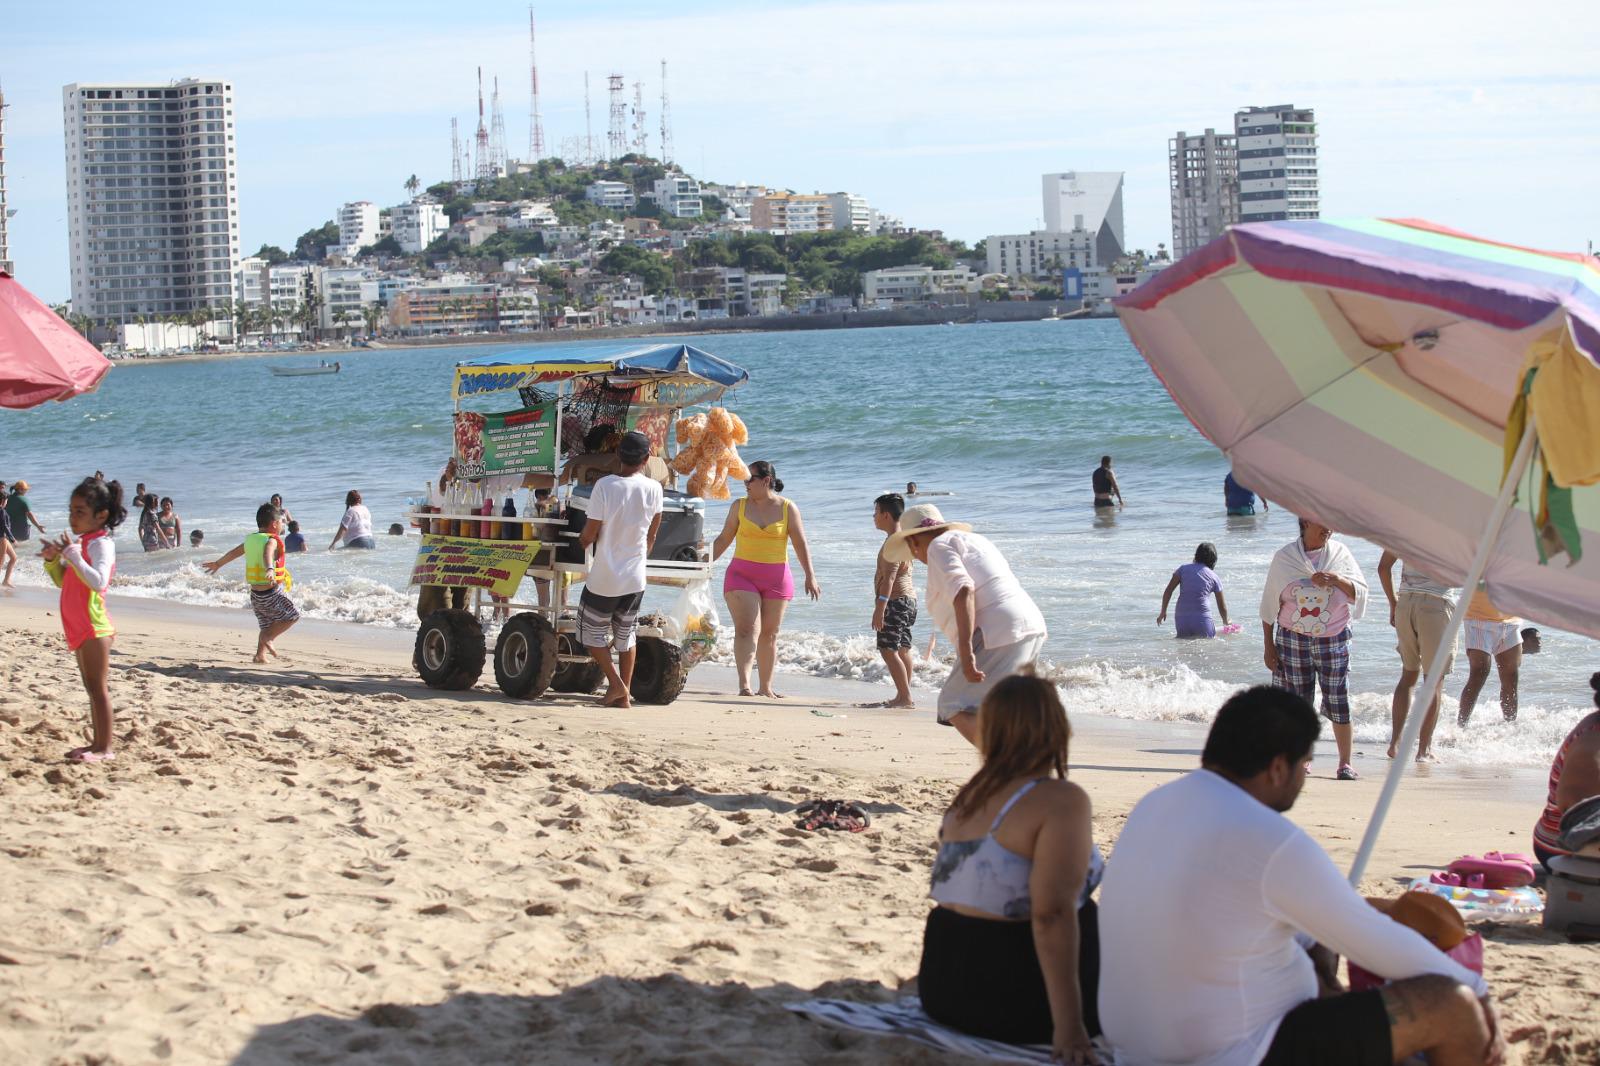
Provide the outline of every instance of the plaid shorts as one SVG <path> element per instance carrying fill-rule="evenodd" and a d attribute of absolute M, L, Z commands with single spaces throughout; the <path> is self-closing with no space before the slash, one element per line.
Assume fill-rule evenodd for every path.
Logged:
<path fill-rule="evenodd" d="M 636 642 L 637 618 L 645 591 L 619 596 L 600 596 L 585 588 L 580 595 L 578 615 L 578 630 L 580 642 L 584 648 L 605 648 L 612 645 L 619 653 L 632 649 Z"/>
<path fill-rule="evenodd" d="M 250 588 L 251 606 L 258 621 L 259 628 L 264 630 L 277 623 L 298 621 L 300 616 L 298 610 L 281 587 L 276 585 L 267 589 Z"/>
<path fill-rule="evenodd" d="M 1279 626 L 1276 631 L 1275 644 L 1279 665 L 1273 676 L 1274 686 L 1294 692 L 1310 703 L 1314 703 L 1318 682 L 1322 691 L 1322 713 L 1335 724 L 1348 724 L 1350 720 L 1347 680 L 1349 660 L 1349 629 L 1333 637 L 1320 637 L 1301 634 Z"/>
<path fill-rule="evenodd" d="M 917 602 L 908 597 L 893 597 L 884 606 L 883 627 L 877 631 L 876 645 L 879 650 L 890 651 L 909 649 L 912 645 L 911 630 L 917 619 Z"/>

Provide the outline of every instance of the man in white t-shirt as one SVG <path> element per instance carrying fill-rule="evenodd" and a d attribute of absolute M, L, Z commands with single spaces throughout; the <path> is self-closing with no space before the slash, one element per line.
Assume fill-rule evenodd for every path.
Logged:
<path fill-rule="evenodd" d="M 1102 966 L 1098 997 L 1100 1023 L 1119 1063 L 1158 1066 L 1386 1066 L 1423 1052 L 1431 1063 L 1499 1064 L 1505 1049 L 1483 979 L 1368 904 L 1349 884 L 1318 845 L 1281 813 L 1291 808 L 1304 784 L 1320 721 L 1310 704 L 1288 690 L 1262 686 L 1238 693 L 1224 704 L 1213 723 L 1198 770 L 1151 792 L 1134 807 L 1118 839 L 1100 890 L 1099 932 Z M 1335 952 L 1392 982 L 1379 989 L 1343 994 Z"/>
<path fill-rule="evenodd" d="M 663 508 L 663 491 L 660 484 L 643 473 L 652 448 L 648 437 L 636 431 L 625 434 L 617 450 L 621 473 L 603 477 L 593 486 L 580 543 L 584 549 L 595 549 L 579 604 L 579 637 L 582 644 L 605 672 L 609 684 L 600 706 L 631 707 L 629 688 L 635 665 L 637 616 L 646 586 L 646 562 L 659 530 Z M 614 664 L 609 645 L 615 646 L 618 659 Z"/>

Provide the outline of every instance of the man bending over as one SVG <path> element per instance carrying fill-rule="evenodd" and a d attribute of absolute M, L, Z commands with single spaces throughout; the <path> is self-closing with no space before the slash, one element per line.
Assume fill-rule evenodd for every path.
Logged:
<path fill-rule="evenodd" d="M 1100 902 L 1101 978 L 1098 1009 L 1105 1035 L 1117 1050 L 1117 1062 L 1154 1066 L 1390 1066 L 1420 1052 L 1433 1064 L 1499 1064 L 1506 1050 L 1483 980 L 1365 902 L 1313 840 L 1284 816 L 1301 792 L 1320 725 L 1313 707 L 1290 691 L 1257 686 L 1225 702 L 1210 730 L 1199 769 L 1150 793 L 1133 809 L 1107 866 Z M 1339 953 L 1394 983 L 1380 989 L 1345 994 L 1335 975 Z"/>

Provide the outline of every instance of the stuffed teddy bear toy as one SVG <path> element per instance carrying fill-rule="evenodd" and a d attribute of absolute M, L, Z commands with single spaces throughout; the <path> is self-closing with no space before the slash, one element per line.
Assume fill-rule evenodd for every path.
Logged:
<path fill-rule="evenodd" d="M 748 442 L 748 431 L 741 419 L 724 408 L 714 407 L 709 412 L 678 420 L 674 431 L 681 449 L 670 465 L 676 473 L 690 475 L 686 488 L 689 495 L 712 499 L 730 499 L 729 479 L 743 480 L 749 476 L 748 468 L 738 455 L 737 446 Z"/>

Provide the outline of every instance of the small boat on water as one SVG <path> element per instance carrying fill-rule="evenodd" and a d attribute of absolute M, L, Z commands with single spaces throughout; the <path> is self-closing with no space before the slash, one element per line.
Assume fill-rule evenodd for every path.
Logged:
<path fill-rule="evenodd" d="M 274 366 L 269 368 L 274 376 L 290 377 L 309 376 L 336 374 L 340 372 L 341 367 L 339 362 L 325 363 L 315 366 L 284 367 Z"/>

